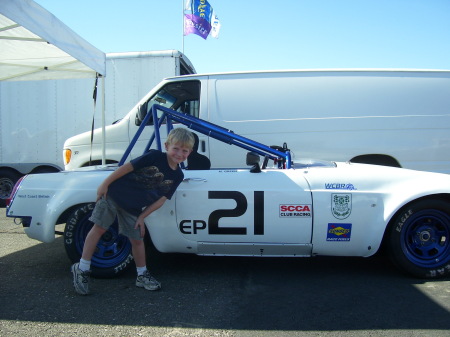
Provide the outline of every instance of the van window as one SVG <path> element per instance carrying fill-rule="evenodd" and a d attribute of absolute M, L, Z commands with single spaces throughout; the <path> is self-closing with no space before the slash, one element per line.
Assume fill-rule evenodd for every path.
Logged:
<path fill-rule="evenodd" d="M 149 99 L 149 101 L 140 109 L 144 109 L 144 111 L 140 111 L 137 119 L 140 123 L 147 113 L 151 113 L 151 109 L 154 103 L 195 117 L 199 117 L 200 81 L 180 81 L 170 83 L 161 88 L 159 92 Z M 158 110 L 158 117 L 161 117 L 162 112 Z M 154 124 L 151 120 L 149 124 Z"/>

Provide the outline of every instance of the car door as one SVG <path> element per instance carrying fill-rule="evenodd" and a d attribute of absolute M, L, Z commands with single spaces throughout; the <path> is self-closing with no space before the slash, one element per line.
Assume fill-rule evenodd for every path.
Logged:
<path fill-rule="evenodd" d="M 309 255 L 310 249 L 313 211 L 310 190 L 300 170 L 264 170 L 259 173 L 251 173 L 248 169 L 242 170 L 225 170 L 185 171 L 185 179 L 180 185 L 176 194 L 176 214 L 179 232 L 184 238 L 198 243 L 198 254 L 232 255 Z"/>

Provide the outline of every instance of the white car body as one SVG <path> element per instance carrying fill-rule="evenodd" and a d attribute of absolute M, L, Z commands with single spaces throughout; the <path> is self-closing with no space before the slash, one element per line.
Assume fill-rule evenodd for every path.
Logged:
<path fill-rule="evenodd" d="M 310 167 L 285 170 L 267 169 L 257 174 L 244 169 L 232 170 L 184 171 L 185 178 L 172 198 L 159 210 L 146 219 L 146 224 L 156 247 L 163 252 L 180 252 L 210 255 L 240 255 L 299 256 L 322 255 L 369 256 L 377 251 L 388 223 L 399 208 L 411 201 L 426 196 L 450 192 L 450 175 L 371 165 L 348 163 L 336 163 L 336 167 Z M 24 230 L 29 237 L 44 242 L 52 242 L 55 238 L 55 227 L 60 216 L 67 210 L 79 204 L 95 202 L 97 186 L 112 172 L 111 168 L 96 167 L 71 171 L 27 176 L 22 182 L 6 215 L 12 217 L 31 217 L 31 224 Z M 213 199 L 208 194 L 224 192 L 243 194 L 247 203 L 246 211 L 239 216 L 231 214 L 221 218 L 218 229 L 245 229 L 245 234 L 209 234 L 211 214 L 218 210 L 228 210 L 236 212 L 237 203 L 231 196 Z M 264 204 L 258 204 L 264 208 L 264 235 L 254 235 L 255 201 L 255 185 L 264 193 Z M 328 225 L 332 223 L 339 224 L 351 224 L 349 240 L 327 241 Z M 333 215 L 333 198 L 335 194 L 351 196 L 351 201 L 347 206 L 350 211 L 347 217 Z M 281 215 L 283 205 L 307 205 L 309 215 L 295 215 L 292 208 Z M 206 228 L 195 228 L 201 224 L 206 224 Z"/>

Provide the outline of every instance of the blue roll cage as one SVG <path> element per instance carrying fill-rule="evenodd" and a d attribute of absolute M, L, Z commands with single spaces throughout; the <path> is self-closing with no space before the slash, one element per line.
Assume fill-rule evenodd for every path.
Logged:
<path fill-rule="evenodd" d="M 165 120 L 166 122 L 167 134 L 172 130 L 174 121 L 185 125 L 190 129 L 228 144 L 237 146 L 262 156 L 267 159 L 272 160 L 277 164 L 279 169 L 288 169 L 292 167 L 291 154 L 289 150 L 283 152 L 247 138 L 236 134 L 232 131 L 201 119 L 185 114 L 173 110 L 160 105 L 154 104 L 151 110 L 152 113 L 147 113 L 137 131 L 126 150 L 119 163 L 119 166 L 123 165 L 147 124 L 151 117 L 153 117 L 154 131 L 147 144 L 144 153 L 148 152 L 156 138 L 156 145 L 158 150 L 162 151 L 162 146 L 160 134 L 160 129 Z M 158 110 L 164 113 L 158 118 L 157 114 Z"/>

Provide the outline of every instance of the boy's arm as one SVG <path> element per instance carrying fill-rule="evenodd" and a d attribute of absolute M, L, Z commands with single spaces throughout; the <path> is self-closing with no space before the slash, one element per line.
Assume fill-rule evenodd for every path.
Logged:
<path fill-rule="evenodd" d="M 165 196 L 163 196 L 155 202 L 144 209 L 144 210 L 139 216 L 137 219 L 135 227 L 136 230 L 139 226 L 141 237 L 144 237 L 145 231 L 145 226 L 144 219 L 163 205 L 167 199 Z"/>
<path fill-rule="evenodd" d="M 109 185 L 114 181 L 127 174 L 133 171 L 134 169 L 131 163 L 129 162 L 121 166 L 107 177 L 98 188 L 97 193 L 97 201 L 101 198 L 106 196 L 108 189 Z"/>

